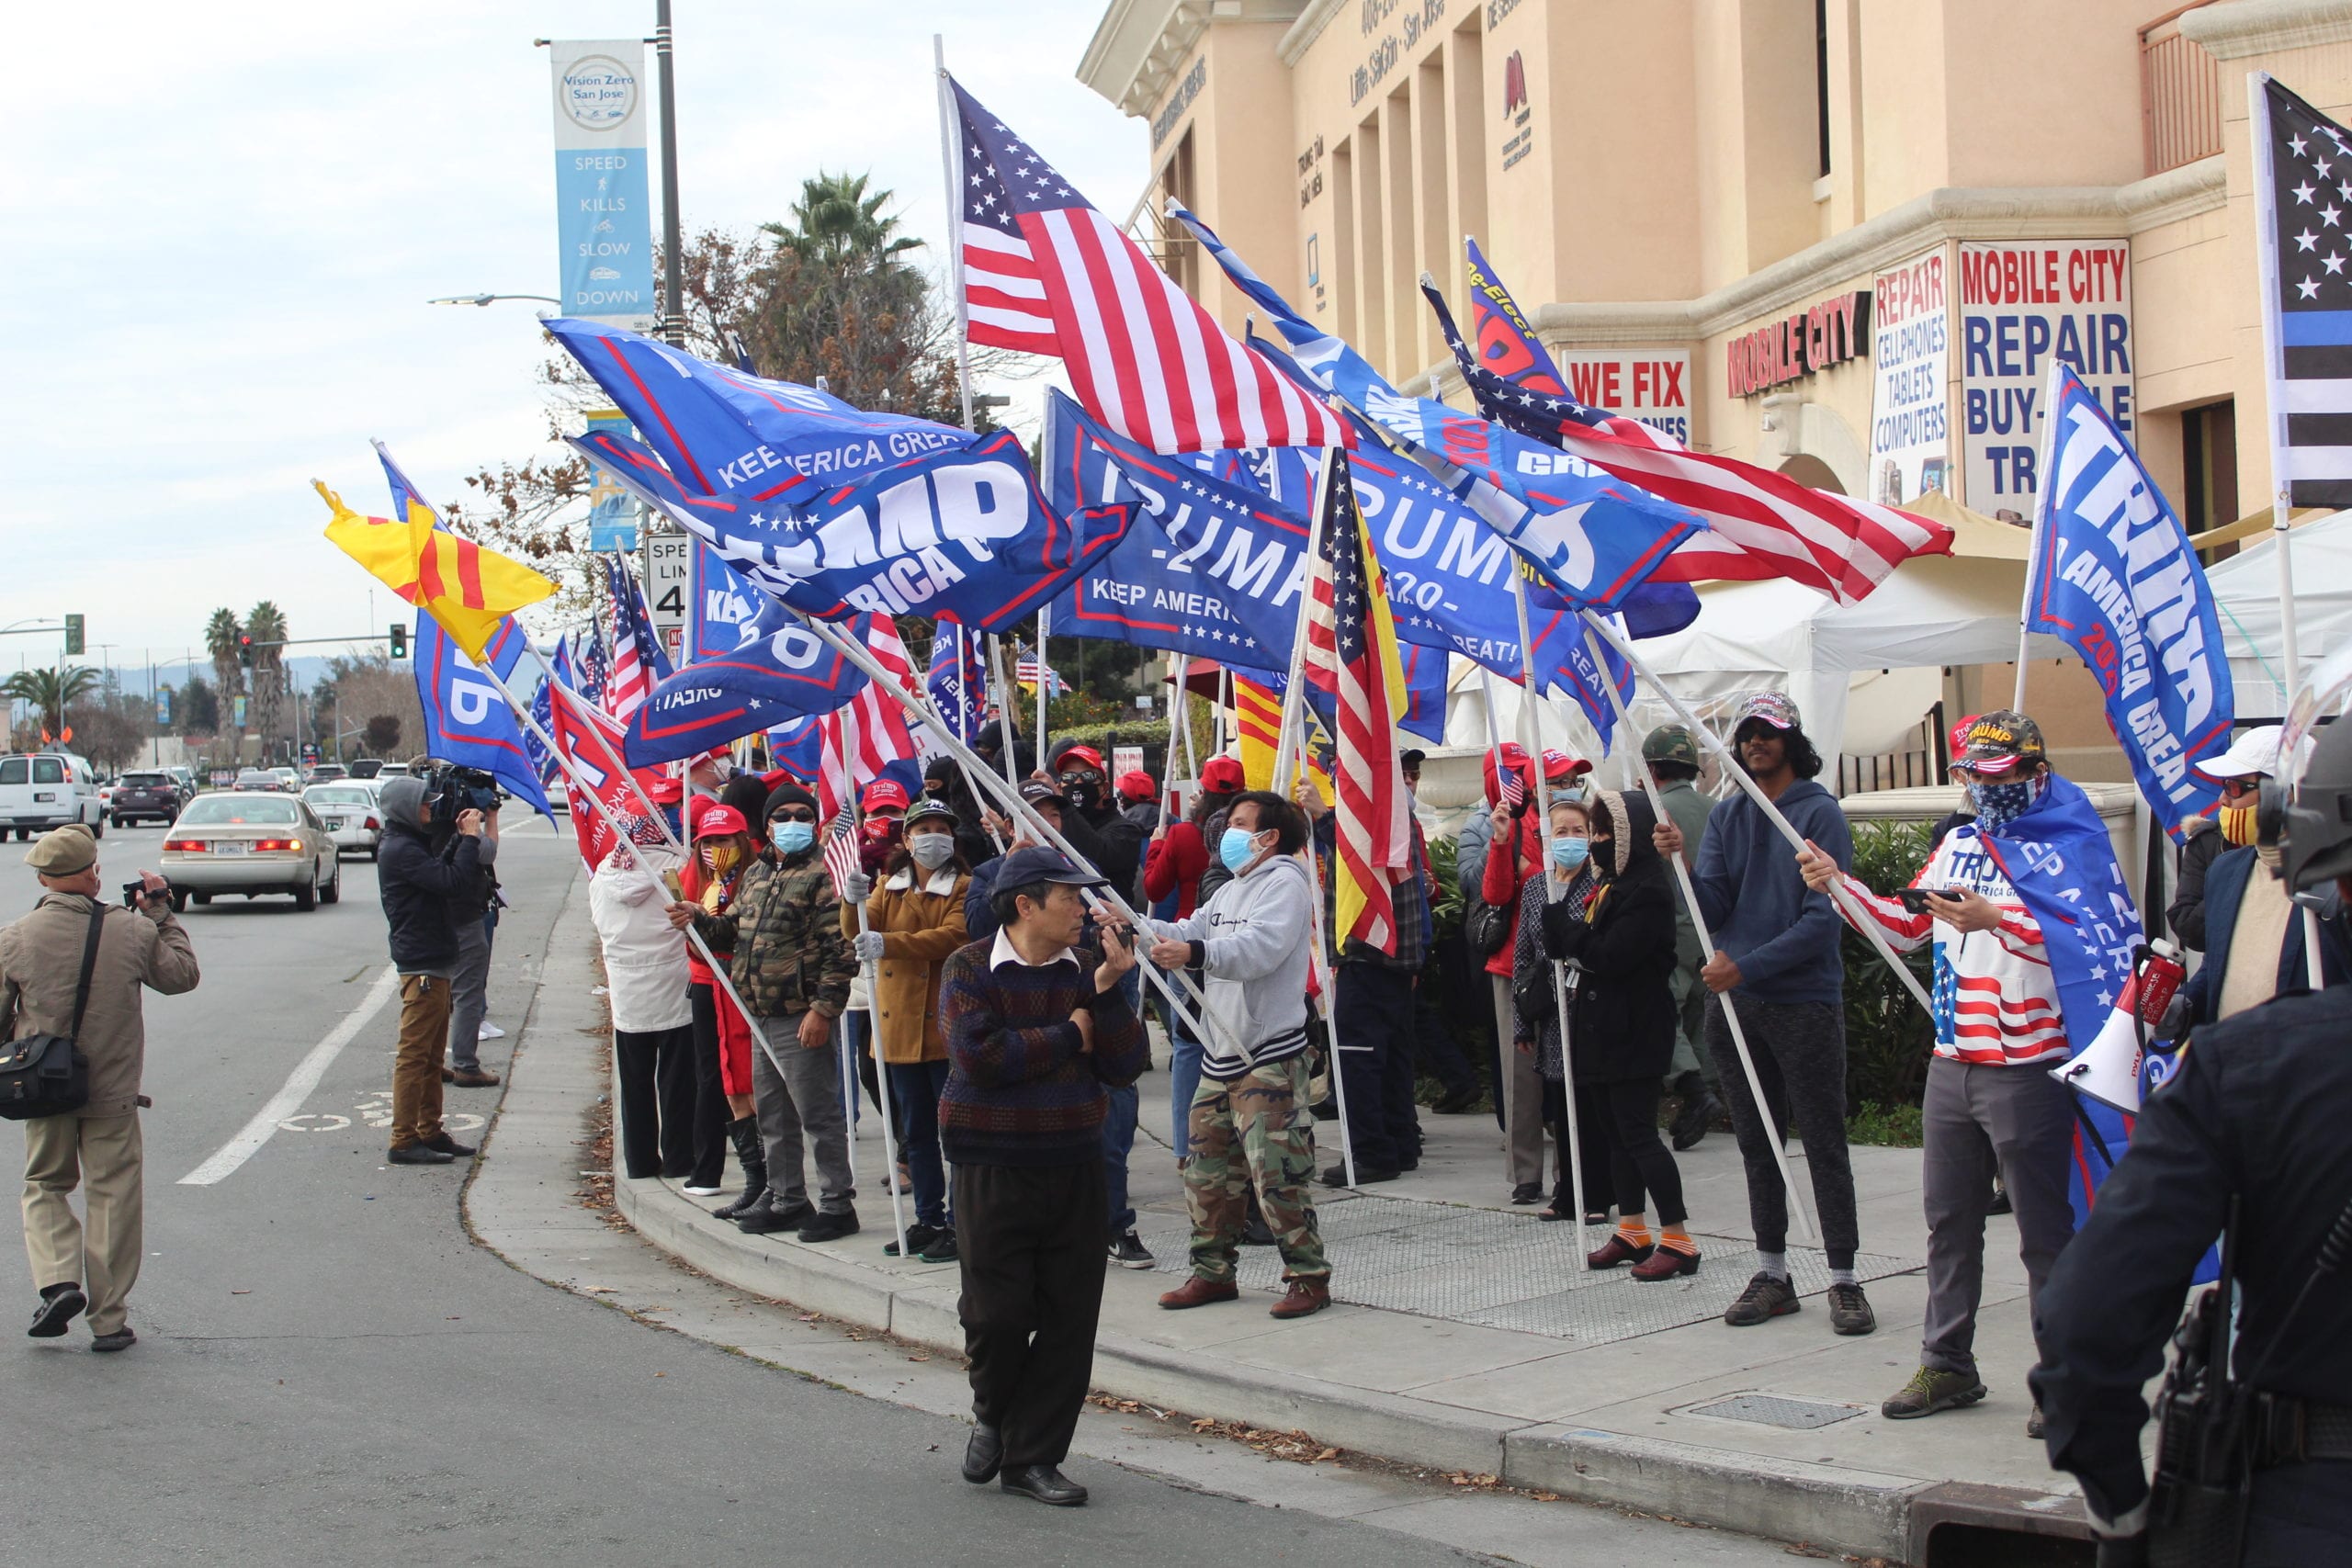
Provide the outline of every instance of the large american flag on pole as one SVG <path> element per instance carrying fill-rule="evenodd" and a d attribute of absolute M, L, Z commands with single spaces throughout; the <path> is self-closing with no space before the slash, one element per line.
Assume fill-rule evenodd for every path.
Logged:
<path fill-rule="evenodd" d="M 1710 525 L 1677 547 L 1653 575 L 1658 581 L 1750 580 L 1786 577 L 1849 604 L 1867 595 L 1904 560 L 1919 554 L 1949 554 L 1953 536 L 1949 526 L 1883 505 L 1812 489 L 1777 472 L 1725 456 L 1691 451 L 1651 425 L 1577 400 L 1507 289 L 1468 244 L 1474 351 L 1465 345 L 1435 284 L 1425 277 L 1421 286 L 1483 414 L 1500 424 L 1573 454 L 1659 498 L 1699 513 Z"/>
<path fill-rule="evenodd" d="M 1404 707 L 1405 683 L 1388 598 L 1358 507 L 1345 451 L 1333 450 L 1321 500 L 1320 541 L 1313 570 L 1304 677 L 1331 694 L 1336 716 L 1334 931 L 1340 942 L 1355 938 L 1391 954 L 1396 950 L 1391 882 L 1410 865 L 1410 818 L 1395 736 L 1395 720 Z"/>
<path fill-rule="evenodd" d="M 2253 100 L 2254 195 L 2262 276 L 2275 484 L 2288 486 L 2290 505 L 2337 508 L 2352 505 L 2352 134 L 2262 73 Z"/>
<path fill-rule="evenodd" d="M 918 749 L 898 701 L 886 694 L 879 682 L 869 681 L 849 702 L 820 719 L 821 748 L 817 784 L 820 821 L 829 826 L 852 818 L 857 793 L 879 775 L 889 762 L 917 758 Z M 891 679 L 911 693 L 916 673 L 894 623 L 888 615 L 868 613 L 857 616 L 846 628 L 850 636 L 861 637 Z"/>
<path fill-rule="evenodd" d="M 1077 397 L 1094 418 L 1132 440 L 1163 453 L 1286 446 L 1345 446 L 1351 436 L 1335 414 L 1235 339 L 1007 127 L 951 80 L 959 130 L 962 280 L 970 342 L 1064 359 Z"/>

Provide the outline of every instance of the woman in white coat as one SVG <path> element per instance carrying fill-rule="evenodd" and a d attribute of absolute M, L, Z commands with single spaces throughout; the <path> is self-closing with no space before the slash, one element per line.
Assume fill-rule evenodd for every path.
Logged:
<path fill-rule="evenodd" d="M 691 1106 L 695 1068 L 688 983 L 686 939 L 666 918 L 671 898 L 662 876 L 678 869 L 677 857 L 662 847 L 624 843 L 616 846 L 590 878 L 590 910 L 603 948 L 616 1060 L 617 1147 L 624 1174 L 630 1179 L 687 1174 L 693 1167 L 693 1127 L 688 1118 L 662 1119 L 661 1107 Z"/>

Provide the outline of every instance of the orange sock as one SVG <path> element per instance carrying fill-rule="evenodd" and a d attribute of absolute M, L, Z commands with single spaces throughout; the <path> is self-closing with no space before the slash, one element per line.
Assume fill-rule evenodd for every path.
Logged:
<path fill-rule="evenodd" d="M 1638 1247 L 1651 1246 L 1653 1235 L 1641 1216 L 1621 1219 L 1616 1234 L 1631 1246 Z"/>
<path fill-rule="evenodd" d="M 1659 1241 L 1661 1247 L 1690 1256 L 1696 1256 L 1698 1248 L 1683 1224 L 1662 1226 Z"/>

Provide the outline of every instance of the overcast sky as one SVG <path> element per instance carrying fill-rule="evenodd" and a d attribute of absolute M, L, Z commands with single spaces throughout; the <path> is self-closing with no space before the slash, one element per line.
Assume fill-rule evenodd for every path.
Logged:
<path fill-rule="evenodd" d="M 390 620 L 389 598 L 320 536 L 326 513 L 307 482 L 321 477 L 364 512 L 389 505 L 368 441 L 379 436 L 437 502 L 476 467 L 540 451 L 545 423 L 528 377 L 544 352 L 530 304 L 429 308 L 426 298 L 482 289 L 546 294 L 557 289 L 549 66 L 532 39 L 648 36 L 653 0 L 409 0 L 379 8 L 254 0 L 227 8 L 136 1 L 53 12 L 11 79 L 11 164 L 1 423 L 8 454 L 0 520 L 0 624 L 85 614 L 92 658 L 140 665 L 197 649 L 211 609 L 276 599 L 298 637 L 357 632 Z M 821 170 L 866 171 L 899 196 L 908 231 L 937 246 L 945 236 L 931 34 L 944 32 L 950 69 L 1102 209 L 1124 217 L 1146 176 L 1147 131 L 1074 79 L 1104 0 L 1023 0 L 1010 8 L 899 0 L 886 6 L 804 4 L 802 0 L 676 0 L 682 205 L 687 232 L 783 219 L 804 177 Z M 0 670 L 56 657 L 57 638 L 0 639 Z"/>

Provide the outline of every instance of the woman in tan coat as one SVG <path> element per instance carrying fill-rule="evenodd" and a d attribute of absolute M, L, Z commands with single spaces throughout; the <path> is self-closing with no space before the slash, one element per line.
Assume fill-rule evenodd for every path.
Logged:
<path fill-rule="evenodd" d="M 929 1262 L 948 1262 L 957 1257 L 938 1134 L 937 1104 L 948 1075 L 947 1048 L 938 1012 L 941 976 L 945 959 L 967 942 L 964 906 L 970 869 L 956 851 L 956 818 L 944 802 L 925 798 L 905 818 L 903 842 L 893 852 L 865 906 L 868 931 L 861 937 L 856 905 L 845 902 L 840 907 L 843 930 L 858 945 L 858 957 L 876 964 L 872 1003 L 876 1059 L 888 1076 L 894 1126 L 913 1188 L 917 1222 L 905 1233 L 908 1250 Z M 895 1240 L 884 1251 L 897 1255 Z"/>

